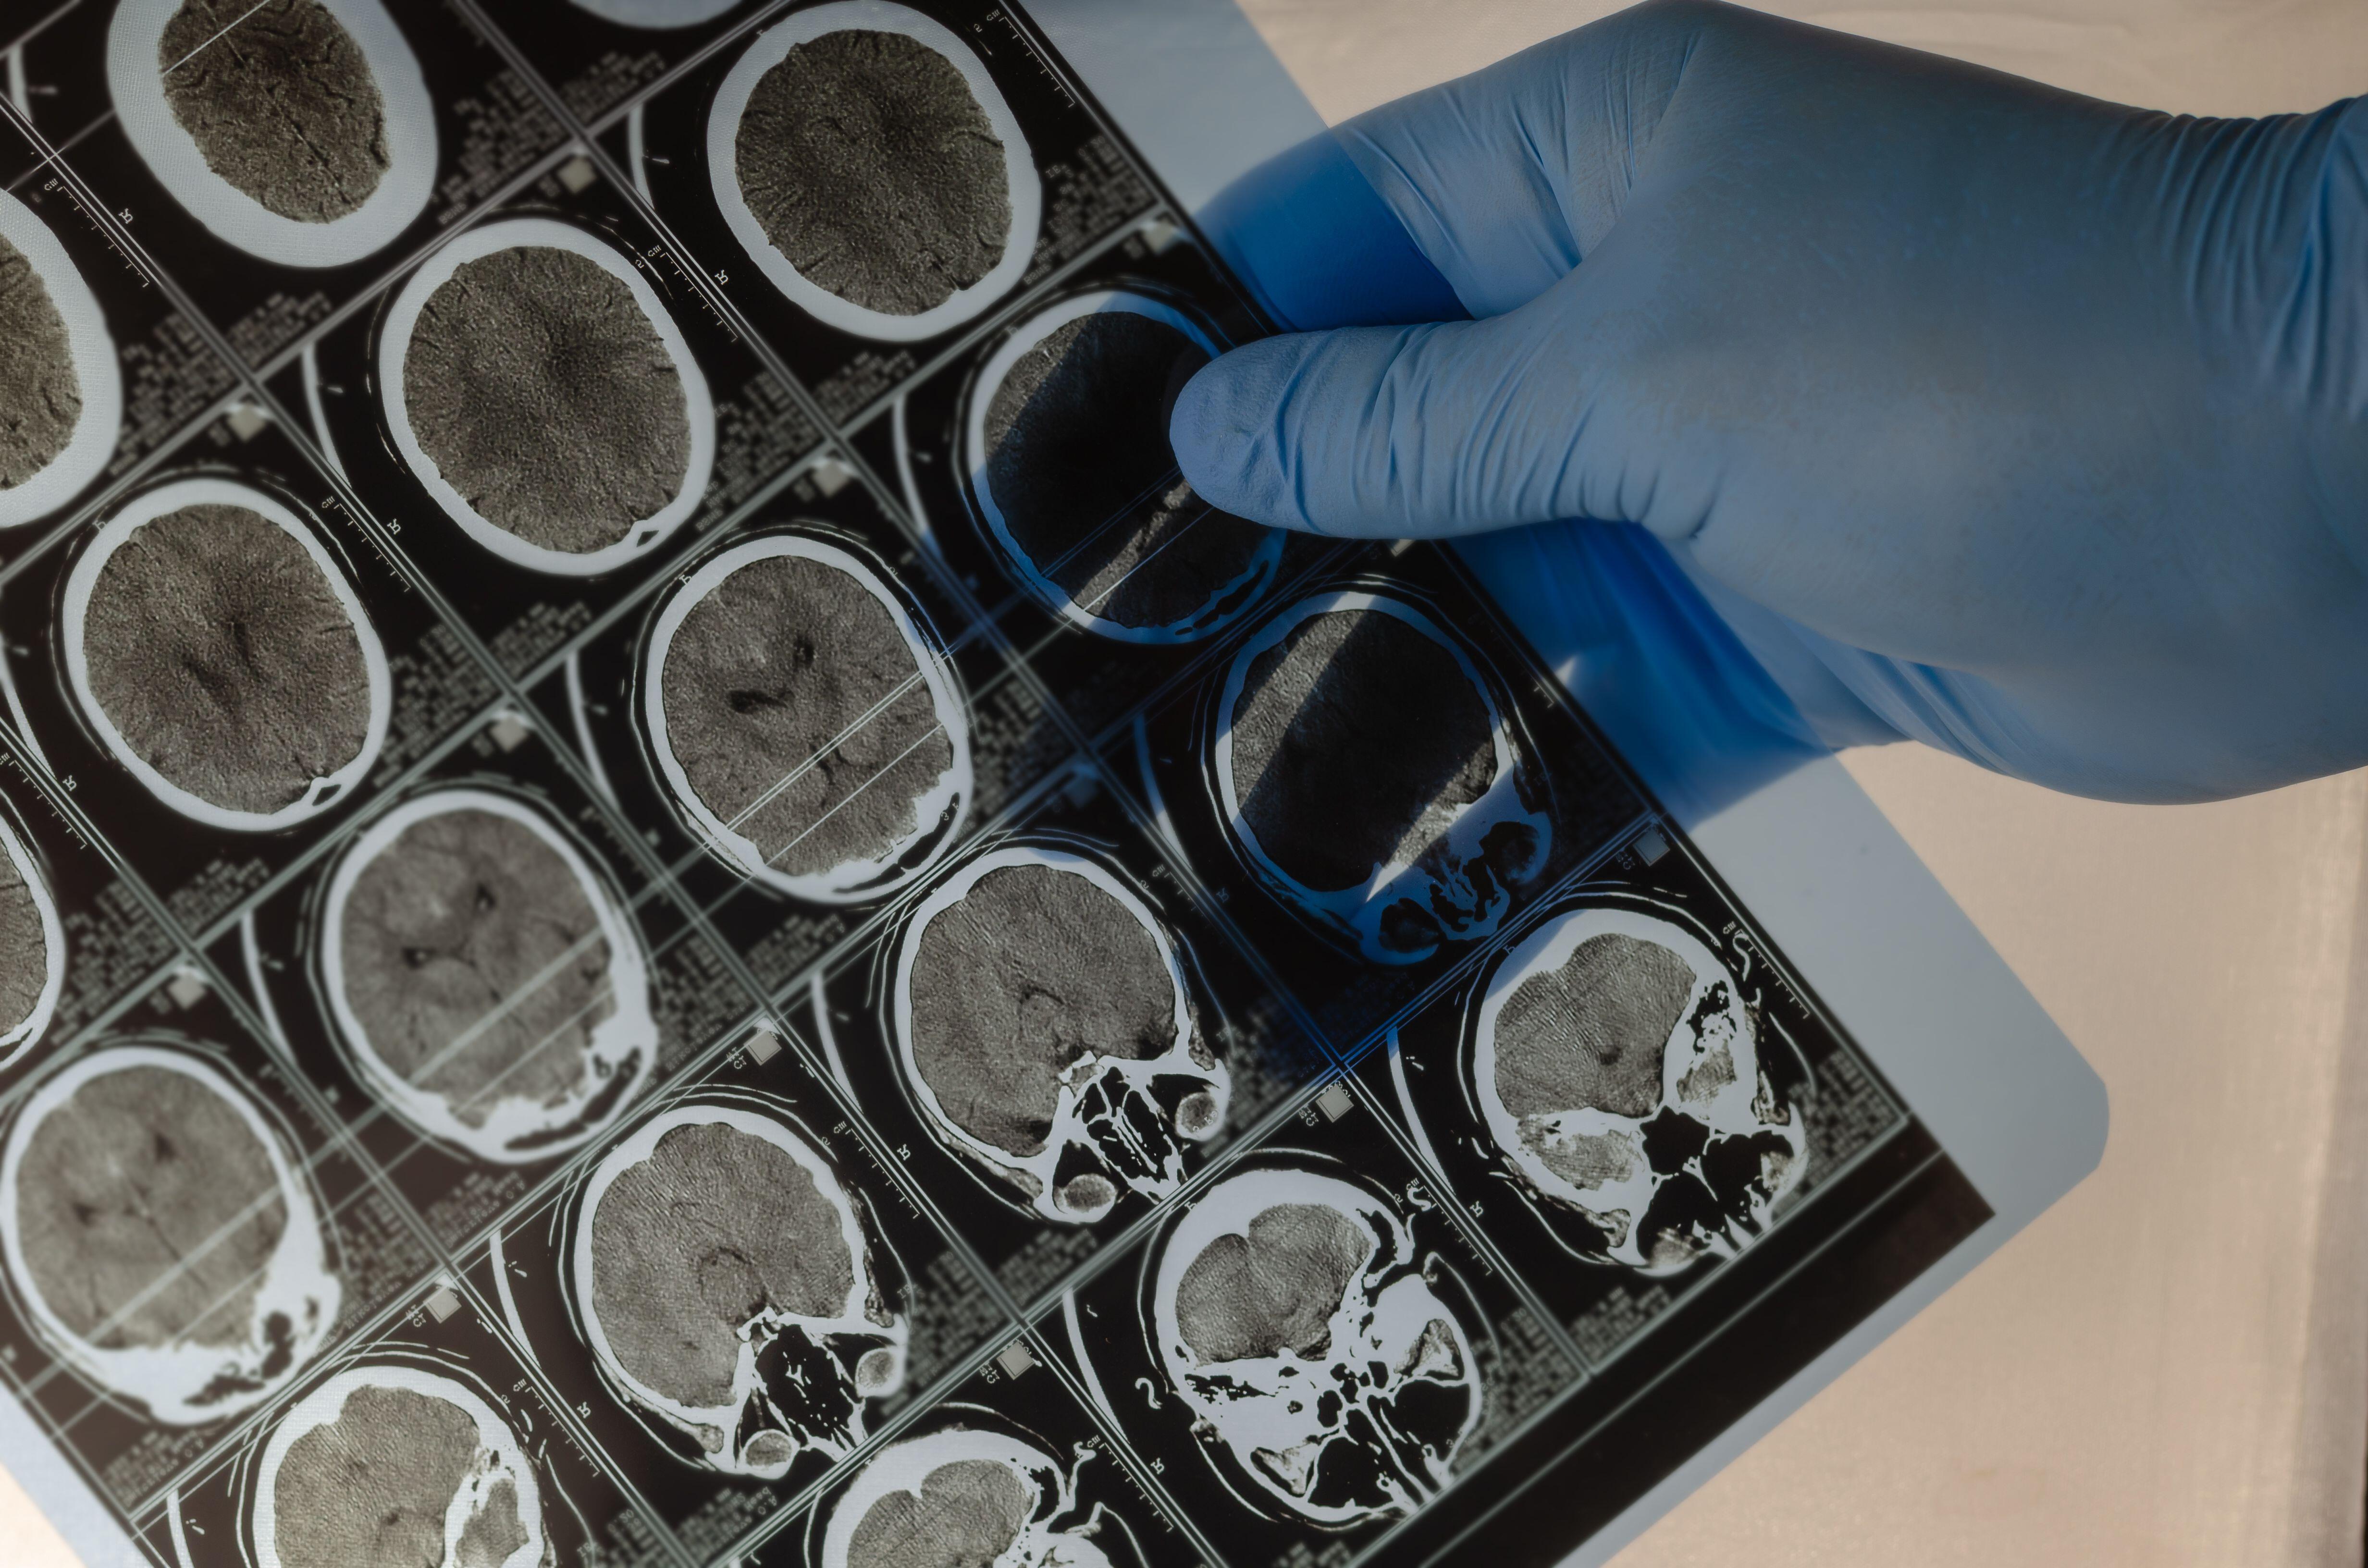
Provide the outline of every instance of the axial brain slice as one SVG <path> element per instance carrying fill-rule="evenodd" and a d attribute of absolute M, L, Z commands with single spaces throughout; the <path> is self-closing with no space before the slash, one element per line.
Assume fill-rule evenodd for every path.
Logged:
<path fill-rule="evenodd" d="M 376 1053 L 404 1081 L 447 1098 L 465 1125 L 482 1126 L 498 1098 L 521 1097 L 557 1104 L 581 1089 L 595 1030 L 617 1011 L 609 978 L 611 953 L 586 893 L 569 864 L 532 829 L 504 814 L 465 808 L 425 817 L 410 824 L 360 872 L 344 908 L 340 929 L 347 999 Z"/>
<path fill-rule="evenodd" d="M 614 544 L 674 500 L 690 462 L 691 429 L 679 370 L 629 286 L 588 257 L 553 245 L 518 245 L 461 264 L 424 303 L 404 357 L 404 409 L 422 449 L 472 509 L 495 526 L 544 549 L 582 554 Z"/>
<path fill-rule="evenodd" d="M 875 1502 L 851 1534 L 846 1568 L 992 1568 L 1025 1528 L 1034 1502 L 1023 1483 L 1005 1464 L 970 1459 L 941 1465 L 922 1479 L 917 1492 L 892 1491 Z"/>
<path fill-rule="evenodd" d="M 593 1309 L 619 1364 L 643 1385 L 689 1407 L 712 1408 L 730 1403 L 742 1329 L 763 1312 L 828 1320 L 844 1316 L 855 1270 L 837 1212 L 806 1167 L 777 1144 L 721 1123 L 695 1123 L 668 1130 L 646 1159 L 624 1170 L 603 1194 L 591 1221 Z"/>
<path fill-rule="evenodd" d="M 1490 715 L 1470 678 L 1447 648 L 1398 617 L 1372 610 L 1333 610 L 1310 616 L 1250 663 L 1233 720 L 1231 747 L 1235 799 L 1261 850 L 1283 871 L 1312 890 L 1335 891 L 1361 886 L 1380 865 L 1411 860 L 1443 834 L 1457 810 L 1481 798 L 1495 778 Z"/>
<path fill-rule="evenodd" d="M 0 1037 L 23 1025 L 38 1006 L 48 979 L 48 942 L 35 892 L 19 871 L 12 857 L 0 850 Z"/>
<path fill-rule="evenodd" d="M 1691 996 L 1695 974 L 1684 959 L 1664 946 L 1623 935 L 1607 933 L 1583 940 L 1560 968 L 1529 976 L 1508 998 L 1496 1025 L 1496 1085 L 1499 1099 L 1516 1119 L 1553 1115 L 1574 1108 L 1595 1108 L 1630 1119 L 1649 1117 L 1662 1101 L 1663 1052 Z"/>
<path fill-rule="evenodd" d="M 26 483 L 53 461 L 70 444 L 83 408 L 80 380 L 72 358 L 70 340 L 63 316 L 29 260 L 4 238 L 0 238 L 0 493 Z"/>
<path fill-rule="evenodd" d="M 325 223 L 355 212 L 370 199 L 390 166 L 383 102 L 364 53 L 330 11 L 313 0 L 186 0 L 162 32 L 157 54 L 166 105 L 213 173 L 283 219 Z"/>
<path fill-rule="evenodd" d="M 369 673 L 362 647 L 347 612 L 310 552 L 272 520 L 241 506 L 200 503 L 168 513 L 133 530 L 105 562 L 90 592 L 83 637 L 91 694 L 127 744 L 169 782 L 218 808 L 268 813 L 300 801 L 314 779 L 334 774 L 361 754 L 369 732 Z"/>
<path fill-rule="evenodd" d="M 1242 1233 L 1220 1235 L 1188 1265 L 1178 1281 L 1176 1304 L 1178 1333 L 1205 1365 L 1274 1357 L 1287 1349 L 1303 1358 L 1323 1355 L 1329 1345 L 1330 1320 L 1374 1250 L 1370 1234 L 1349 1216 L 1322 1205 L 1279 1204 L 1256 1215 Z"/>
<path fill-rule="evenodd" d="M 17 1176 L 17 1224 L 22 1256 L 43 1301 L 69 1331 L 106 1350 L 173 1345 L 231 1346 L 246 1338 L 256 1290 L 287 1224 L 287 1210 L 267 1150 L 245 1121 L 210 1087 L 188 1074 L 159 1067 L 136 1066 L 92 1077 L 45 1115 L 27 1143 Z"/>
<path fill-rule="evenodd" d="M 928 923 L 918 944 L 911 976 L 914 1057 L 919 1072 L 949 1118 L 976 1139 L 1019 1156 L 1042 1152 L 1057 1108 L 1062 1073 L 1087 1054 L 1146 1061 L 1173 1049 L 1176 1032 L 1174 983 L 1164 956 L 1147 930 L 1103 890 L 1079 875 L 1040 865 L 1018 865 L 992 870 Z"/>
<path fill-rule="evenodd" d="M 959 68 L 936 51 L 901 33 L 844 28 L 796 45 L 756 83 L 735 132 L 735 169 L 743 199 L 766 236 L 799 273 L 827 292 L 882 314 L 920 315 L 985 278 L 1001 259 L 1013 223 L 1005 149 Z"/>
<path fill-rule="evenodd" d="M 477 1425 L 468 1413 L 447 1401 L 400 1387 L 364 1386 L 350 1393 L 337 1419 L 310 1429 L 290 1446 L 277 1474 L 274 1497 L 276 1547 L 282 1568 L 497 1568 L 530 1539 L 519 1517 L 517 1489 L 506 1479 L 495 1482 L 461 1533 L 457 1559 L 447 1559 L 447 1515 L 476 1464 L 483 1445 Z"/>
<path fill-rule="evenodd" d="M 1042 574 L 1089 613 L 1130 626 L 1176 623 L 1205 608 L 1250 567 L 1267 530 L 1206 506 L 1179 477 L 1167 432 L 1167 411 L 1183 384 L 1209 358 L 1205 350 L 1172 325 L 1133 312 L 1113 309 L 1064 324 L 1021 356 L 993 392 L 985 415 L 986 483 L 1015 544 Z"/>
<path fill-rule="evenodd" d="M 756 845 L 770 867 L 788 875 L 814 875 L 848 863 L 885 858 L 918 826 L 915 804 L 951 767 L 954 751 L 903 632 L 885 607 L 842 571 L 813 560 L 781 554 L 757 559 L 734 572 L 686 613 L 666 653 L 659 679 L 669 746 L 696 794 L 718 818 Z"/>

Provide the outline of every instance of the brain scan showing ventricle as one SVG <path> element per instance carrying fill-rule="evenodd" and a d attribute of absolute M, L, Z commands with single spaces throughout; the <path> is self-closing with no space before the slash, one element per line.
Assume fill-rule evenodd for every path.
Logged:
<path fill-rule="evenodd" d="M 336 1318 L 342 1290 L 331 1268 L 318 1204 L 272 1123 L 244 1090 L 208 1059 L 178 1050 L 127 1044 L 85 1055 L 44 1082 L 19 1110 L 0 1159 L 0 1225 L 10 1282 L 45 1339 L 66 1362 L 104 1387 L 142 1403 L 159 1422 L 185 1426 L 214 1421 L 254 1406 L 286 1383 L 320 1346 Z"/>
<path fill-rule="evenodd" d="M 1456 1453 L 1480 1421 L 1482 1396 L 1468 1329 L 1432 1288 L 1407 1223 L 1388 1203 L 1341 1175 L 1288 1165 L 1232 1175 L 1201 1195 L 1171 1230 L 1156 1262 L 1149 1326 L 1172 1392 L 1196 1414 L 1195 1437 L 1235 1493 L 1269 1512 L 1337 1529 L 1411 1512 L 1446 1486 Z"/>
<path fill-rule="evenodd" d="M 803 1453 L 842 1458 L 865 1438 L 871 1404 L 903 1385 L 907 1324 L 887 1298 L 882 1256 L 858 1201 L 820 1153 L 789 1124 L 754 1108 L 695 1104 L 659 1115 L 604 1157 L 587 1184 L 575 1226 L 570 1278 L 580 1316 L 603 1375 L 621 1399 L 699 1464 L 725 1473 L 779 1480 Z"/>
<path fill-rule="evenodd" d="M 1030 1441 L 998 1431 L 957 1427 L 892 1444 L 873 1457 L 835 1506 L 823 1534 L 817 1568 L 1135 1568 L 1139 1561 L 1126 1526 L 1100 1505 L 1082 1506 L 1076 1493 L 1079 1459 L 1065 1465 Z"/>
<path fill-rule="evenodd" d="M 1158 1199 L 1177 1191 L 1184 1177 L 1187 1150 L 1223 1129 L 1231 1078 L 1198 1029 L 1174 938 L 1117 875 L 1095 861 L 1062 848 L 1013 846 L 968 863 L 917 906 L 901 945 L 893 999 L 900 1062 L 907 1085 L 937 1135 L 1038 1214 L 1062 1223 L 1089 1223 L 1106 1216 L 1128 1189 Z"/>
<path fill-rule="evenodd" d="M 1777 1201 L 1799 1183 L 1807 1166 L 1805 1128 L 1760 1067 L 1759 1031 L 1735 977 L 1697 937 L 1672 920 L 1626 908 L 1573 910 L 1546 923 L 1500 960 L 1486 984 L 1473 1024 L 1470 1074 L 1489 1138 L 1520 1177 L 1546 1202 L 1579 1218 L 1593 1235 L 1588 1255 L 1652 1275 L 1677 1273 L 1702 1256 L 1729 1257 L 1765 1231 Z"/>

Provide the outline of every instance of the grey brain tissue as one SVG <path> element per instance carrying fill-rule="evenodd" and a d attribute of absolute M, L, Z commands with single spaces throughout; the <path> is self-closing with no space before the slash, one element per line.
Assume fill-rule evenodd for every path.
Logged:
<path fill-rule="evenodd" d="M 383 102 L 364 51 L 319 0 L 186 0 L 163 30 L 158 51 L 166 105 L 213 172 L 274 214 L 301 222 L 324 223 L 350 215 L 366 203 L 390 167 Z"/>
<path fill-rule="evenodd" d="M 1320 1358 L 1330 1353 L 1330 1321 L 1373 1249 L 1368 1234 L 1354 1220 L 1328 1207 L 1305 1204 L 1277 1204 L 1254 1217 L 1242 1234 L 1222 1234 L 1187 1266 L 1179 1282 L 1176 1301 L 1178 1333 L 1204 1365 L 1274 1357 L 1286 1350 L 1303 1358 Z"/>
<path fill-rule="evenodd" d="M 84 638 L 91 695 L 130 747 L 167 781 L 218 808 L 266 814 L 300 801 L 314 779 L 332 775 L 359 756 L 368 736 L 370 709 L 368 663 L 347 611 L 309 551 L 269 518 L 245 507 L 204 503 L 167 513 L 131 531 L 99 570 L 87 604 Z"/>
<path fill-rule="evenodd" d="M 594 1311 L 618 1363 L 643 1385 L 688 1407 L 714 1408 L 734 1402 L 733 1380 L 746 1325 L 766 1312 L 827 1320 L 841 1316 L 854 1284 L 854 1260 L 845 1243 L 838 1211 L 795 1157 L 767 1140 L 718 1122 L 672 1128 L 660 1138 L 647 1158 L 621 1172 L 603 1195 L 590 1223 Z"/>
<path fill-rule="evenodd" d="M 959 902 L 938 913 L 922 934 L 911 973 L 912 1047 L 918 1071 L 950 1118 L 973 1137 L 1013 1154 L 1032 1155 L 1043 1148 L 1058 1103 L 1063 1074 L 1087 1054 L 1138 1060 L 1156 1058 L 1174 1048 L 1176 1033 L 1174 983 L 1164 956 L 1144 926 L 1082 875 L 1024 864 L 991 870 Z"/>
<path fill-rule="evenodd" d="M 422 818 L 408 826 L 359 873 L 343 911 L 341 936 L 346 998 L 381 1059 L 404 1082 L 444 1097 L 463 1124 L 481 1127 L 500 1099 L 518 1097 L 555 1105 L 575 1096 L 584 1085 L 593 1033 L 617 1011 L 609 979 L 611 954 L 594 909 L 571 867 L 537 833 L 508 816 L 465 808 Z"/>
<path fill-rule="evenodd" d="M 17 1225 L 26 1268 L 47 1307 L 68 1330 L 105 1348 L 235 1346 L 247 1336 L 256 1290 L 287 1224 L 287 1211 L 267 1149 L 238 1113 L 206 1085 L 185 1074 L 144 1064 L 93 1077 L 47 1114 L 28 1142 L 17 1176 Z"/>
<path fill-rule="evenodd" d="M 893 315 L 920 315 L 983 279 L 1001 259 L 1013 222 L 1004 146 L 961 71 L 932 48 L 901 33 L 844 28 L 795 46 L 757 83 L 735 131 L 735 167 L 743 199 L 767 237 L 798 272 L 821 289 L 863 308 Z"/>
<path fill-rule="evenodd" d="M 997 1562 L 1026 1528 L 1033 1501 L 1021 1480 L 1004 1465 L 980 1459 L 944 1463 L 921 1479 L 916 1491 L 893 1491 L 874 1503 L 850 1535 L 847 1568 L 987 1568 Z"/>
<path fill-rule="evenodd" d="M 282 1568 L 414 1568 L 451 1563 L 457 1568 L 498 1568 L 530 1539 L 519 1517 L 517 1489 L 507 1478 L 495 1481 L 461 1532 L 457 1558 L 446 1555 L 447 1515 L 471 1476 L 481 1449 L 481 1435 L 470 1413 L 447 1401 L 401 1387 L 364 1386 L 350 1392 L 337 1419 L 314 1427 L 290 1445 L 276 1476 L 274 1545 Z"/>
<path fill-rule="evenodd" d="M 952 765 L 954 753 L 905 636 L 889 611 L 842 570 L 798 556 L 768 556 L 741 566 L 687 612 L 666 653 L 660 679 L 668 744 L 696 794 L 715 815 L 755 844 L 774 869 L 791 876 L 818 874 L 846 864 L 885 857 L 917 827 L 916 803 Z"/>
<path fill-rule="evenodd" d="M 1506 1003 L 1496 1027 L 1496 1086 L 1506 1109 L 1518 1119 L 1556 1115 L 1575 1108 L 1596 1108 L 1626 1118 L 1648 1118 L 1661 1103 L 1664 1051 L 1692 995 L 1692 967 L 1668 948 L 1623 935 L 1605 934 L 1582 941 L 1565 965 L 1524 980 Z"/>
<path fill-rule="evenodd" d="M 4 238 L 0 238 L 0 492 L 23 485 L 56 460 L 71 441 L 83 410 L 80 379 L 72 359 L 70 341 L 63 315 L 29 260 Z"/>
<path fill-rule="evenodd" d="M 0 1037 L 18 1028 L 33 1015 L 48 980 L 49 950 L 38 897 L 8 856 L 0 852 Z"/>
<path fill-rule="evenodd" d="M 1132 312 L 1112 310 L 1064 323 L 1019 357 L 992 393 L 985 419 L 987 485 L 1015 545 L 1040 572 L 1088 613 L 1132 627 L 1186 621 L 1247 571 L 1269 536 L 1266 528 L 1206 506 L 1180 478 L 1167 437 L 1167 415 L 1176 392 L 1210 357 L 1173 325 Z"/>
<path fill-rule="evenodd" d="M 519 245 L 461 264 L 424 303 L 404 357 L 403 394 L 406 415 L 421 449 L 478 516 L 531 544 L 556 551 L 588 553 L 616 543 L 674 500 L 689 467 L 692 435 L 680 371 L 629 287 L 587 256 L 552 245 Z"/>
<path fill-rule="evenodd" d="M 1311 615 L 1250 664 L 1232 724 L 1232 766 L 1236 800 L 1261 849 L 1286 873 L 1311 889 L 1328 891 L 1361 886 L 1379 864 L 1412 859 L 1442 835 L 1455 810 L 1482 797 L 1495 778 L 1490 717 L 1480 695 L 1448 649 L 1399 618 L 1376 611 L 1341 610 Z M 1408 712 L 1426 715 L 1427 724 L 1411 732 L 1402 721 Z"/>

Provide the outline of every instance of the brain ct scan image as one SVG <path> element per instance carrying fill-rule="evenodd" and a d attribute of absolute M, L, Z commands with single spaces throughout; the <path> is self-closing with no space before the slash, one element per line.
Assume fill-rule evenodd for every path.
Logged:
<path fill-rule="evenodd" d="M 55 511 L 97 476 L 114 449 L 121 415 L 121 380 L 115 349 L 96 298 L 65 251 L 40 219 L 14 197 L 0 191 L 0 528 L 27 523 Z"/>
<path fill-rule="evenodd" d="M 1591 1256 L 1652 1275 L 1674 1274 L 1703 1256 L 1730 1257 L 1766 1230 L 1776 1201 L 1798 1184 L 1806 1169 L 1806 1136 L 1799 1114 L 1781 1098 L 1759 1066 L 1758 1031 L 1734 977 L 1699 938 L 1671 921 L 1622 908 L 1580 909 L 1549 921 L 1500 961 L 1485 992 L 1474 1026 L 1472 1078 L 1490 1138 L 1521 1178 L 1546 1201 L 1578 1215 L 1598 1237 Z"/>
<path fill-rule="evenodd" d="M 1124 1521 L 1099 1505 L 1082 1506 L 1076 1492 L 1079 1460 L 1065 1466 L 1030 1441 L 993 1430 L 953 1428 L 893 1443 L 872 1457 L 835 1506 L 823 1534 L 818 1568 L 1139 1568 L 1140 1559 Z"/>
<path fill-rule="evenodd" d="M 545 1159 L 581 1144 L 612 1123 L 648 1078 L 659 1043 L 649 1003 L 646 958 L 608 887 L 565 835 L 536 807 L 506 793 L 444 789 L 414 799 L 373 823 L 347 852 L 332 880 L 324 917 L 322 960 L 334 1015 L 367 1084 L 416 1127 L 487 1159 L 510 1164 Z"/>
<path fill-rule="evenodd" d="M 723 551 L 692 574 L 659 613 L 652 631 L 643 714 L 661 770 L 678 802 L 712 847 L 752 876 L 802 899 L 834 903 L 871 899 L 906 882 L 943 854 L 967 811 L 972 792 L 968 723 L 949 666 L 900 597 L 846 550 L 800 536 L 769 536 Z"/>
<path fill-rule="evenodd" d="M 83 1057 L 45 1082 L 19 1111 L 0 1160 L 0 1223 L 11 1284 L 63 1360 L 104 1387 L 142 1403 L 159 1422 L 195 1426 L 250 1408 L 286 1383 L 327 1335 L 340 1301 L 313 1197 L 265 1115 L 223 1073 L 195 1054 L 153 1047 L 118 1046 Z"/>
<path fill-rule="evenodd" d="M 1481 1392 L 1467 1329 L 1430 1285 L 1404 1218 L 1359 1184 L 1316 1169 L 1284 1166 L 1241 1173 L 1217 1182 L 1174 1225 L 1156 1261 L 1150 1328 L 1172 1390 L 1200 1418 L 1193 1428 L 1211 1461 L 1238 1496 L 1267 1512 L 1337 1529 L 1410 1513 L 1447 1485 L 1455 1454 L 1481 1418 Z"/>
<path fill-rule="evenodd" d="M 752 1108 L 694 1105 L 659 1115 L 603 1159 L 587 1185 L 574 1239 L 571 1284 L 601 1372 L 625 1403 L 684 1440 L 696 1462 L 725 1473 L 779 1480 L 805 1451 L 841 1459 L 865 1439 L 869 1404 L 903 1386 L 907 1328 L 882 1289 L 875 1244 L 857 1200 L 817 1151 L 787 1123 Z"/>
<path fill-rule="evenodd" d="M 249 253 L 285 266 L 327 267 L 359 259 L 389 243 L 423 210 L 434 181 L 437 154 L 433 114 L 417 60 L 379 0 L 124 0 L 114 13 L 108 41 L 108 80 L 127 136 L 163 186 L 218 237 Z"/>
<path fill-rule="evenodd" d="M 618 25 L 656 30 L 690 27 L 711 21 L 732 10 L 742 0 L 572 0 L 580 9 Z"/>
<path fill-rule="evenodd" d="M 1032 158 L 1009 108 L 976 54 L 952 31 L 915 11 L 878 0 L 845 1 L 794 13 L 760 35 L 724 81 L 712 112 L 708 138 L 711 183 L 728 225 L 768 278 L 800 307 L 832 327 L 892 341 L 927 337 L 970 318 L 1019 280 L 1035 244 L 1042 197 Z"/>
<path fill-rule="evenodd" d="M 965 455 L 973 494 L 988 532 L 1024 587 L 1051 611 L 1100 635 L 1133 642 L 1185 642 L 1206 637 L 1239 618 L 1270 584 L 1281 560 L 1283 536 L 1205 505 L 1180 477 L 1167 437 L 1167 415 L 1186 380 L 1222 349 L 1208 329 L 1174 306 L 1135 292 L 1104 291 L 1066 300 L 1022 325 L 984 366 L 969 398 Z"/>
<path fill-rule="evenodd" d="M 540 1483 L 518 1437 L 480 1394 L 457 1380 L 406 1364 L 362 1365 L 338 1373 L 291 1408 L 271 1434 L 256 1476 L 252 1528 L 258 1568 L 553 1568 L 557 1556 L 544 1536 Z"/>
<path fill-rule="evenodd" d="M 1539 779 L 1531 777 L 1479 665 L 1427 615 L 1397 599 L 1350 592 L 1302 600 L 1253 635 L 1235 657 L 1223 690 L 1214 739 L 1214 778 L 1225 816 L 1251 863 L 1285 901 L 1378 962 L 1408 962 L 1427 958 L 1441 945 L 1491 935 L 1510 907 L 1511 894 L 1543 868 L 1552 834 Z"/>
<path fill-rule="evenodd" d="M 597 574 L 630 561 L 671 534 L 698 506 L 712 470 L 715 438 L 712 397 L 704 377 L 656 293 L 630 261 L 586 232 L 547 219 L 513 219 L 472 231 L 431 256 L 397 296 L 381 337 L 381 383 L 397 448 L 445 511 L 479 544 L 529 569 L 572 574 Z"/>
<path fill-rule="evenodd" d="M 69 676 L 85 712 L 110 751 L 168 806 L 211 825 L 248 832 L 283 826 L 324 810 L 367 772 L 383 741 L 393 697 L 384 653 L 342 571 L 311 530 L 279 501 L 242 485 L 211 478 L 172 483 L 133 500 L 100 528 L 69 575 L 63 624 Z"/>
<path fill-rule="evenodd" d="M 927 1119 L 941 1140 L 992 1176 L 1009 1196 L 1053 1221 L 1087 1224 L 1107 1216 L 1125 1189 L 1161 1199 L 1181 1187 L 1187 1149 L 1223 1129 L 1231 1080 L 1196 1027 L 1174 940 L 1135 894 L 1101 864 L 1062 849 L 1011 846 L 977 858 L 950 878 L 914 911 L 899 955 L 894 1000 L 901 1068 Z"/>
<path fill-rule="evenodd" d="M 64 982 L 66 951 L 63 928 L 38 858 L 5 819 L 0 824 L 0 1066 L 10 1065 L 38 1042 L 54 1013 Z"/>

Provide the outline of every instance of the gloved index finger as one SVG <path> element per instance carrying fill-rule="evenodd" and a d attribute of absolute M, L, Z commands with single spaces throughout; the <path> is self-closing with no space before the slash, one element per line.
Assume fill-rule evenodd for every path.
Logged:
<path fill-rule="evenodd" d="M 1474 318 L 1501 314 L 1530 301 L 1577 267 L 1611 228 L 1636 174 L 1638 160 L 1682 75 L 1691 31 L 1685 6 L 1641 6 L 1558 37 L 1469 75 L 1409 96 L 1346 121 L 1334 131 L 1343 147 Z"/>

